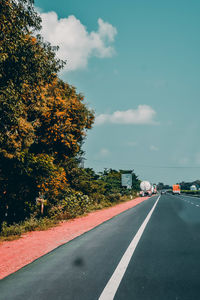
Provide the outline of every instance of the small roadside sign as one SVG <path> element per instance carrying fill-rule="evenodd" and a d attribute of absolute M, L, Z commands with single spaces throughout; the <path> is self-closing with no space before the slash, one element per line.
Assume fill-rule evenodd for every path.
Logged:
<path fill-rule="evenodd" d="M 48 201 L 46 200 L 45 200 L 43 195 L 38 195 L 40 196 L 36 198 L 36 202 L 37 204 L 41 204 L 41 214 L 43 214 L 44 210 L 44 204 Z"/>
<path fill-rule="evenodd" d="M 132 187 L 132 173 L 123 173 L 125 174 L 121 174 L 121 185 L 127 187 L 129 189 L 133 188 Z"/>

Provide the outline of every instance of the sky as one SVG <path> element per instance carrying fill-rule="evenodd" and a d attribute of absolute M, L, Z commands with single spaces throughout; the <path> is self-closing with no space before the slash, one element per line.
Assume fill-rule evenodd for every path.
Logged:
<path fill-rule="evenodd" d="M 87 138 L 84 145 L 86 167 L 91 167 L 98 171 L 108 168 L 134 170 L 141 180 L 148 180 L 154 183 L 163 182 L 167 184 L 171 184 L 182 181 L 192 181 L 200 178 L 200 141 L 199 136 L 200 110 L 200 13 L 200 2 L 196 0 L 150 0 L 107 0 L 59 0 L 55 1 L 43 0 L 35 0 L 35 6 L 41 15 L 43 28 L 41 32 L 45 40 L 60 47 L 57 54 L 61 59 L 68 60 L 59 77 L 76 87 L 78 92 L 84 95 L 86 105 L 95 111 L 96 120 L 92 130 L 88 131 Z"/>

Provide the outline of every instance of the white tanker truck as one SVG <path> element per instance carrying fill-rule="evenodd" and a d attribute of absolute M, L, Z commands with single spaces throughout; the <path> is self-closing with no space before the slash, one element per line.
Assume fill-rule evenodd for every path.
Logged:
<path fill-rule="evenodd" d="M 142 181 L 140 184 L 140 190 L 141 188 L 140 195 L 140 196 L 144 197 L 145 196 L 151 196 L 153 194 L 157 193 L 157 190 L 156 185 L 152 185 L 149 181 Z"/>

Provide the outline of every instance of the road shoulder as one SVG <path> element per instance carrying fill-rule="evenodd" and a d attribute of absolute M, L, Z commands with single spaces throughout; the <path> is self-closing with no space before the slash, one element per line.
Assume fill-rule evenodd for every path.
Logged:
<path fill-rule="evenodd" d="M 28 264 L 32 262 L 36 259 L 48 253 L 59 246 L 75 238 L 88 231 L 119 214 L 124 211 L 131 208 L 148 199 L 148 196 L 143 198 L 137 198 L 127 202 L 121 203 L 116 206 L 89 213 L 87 216 L 80 217 L 72 220 L 61 222 L 58 227 L 54 227 L 45 231 L 35 231 L 25 234 L 18 240 L 2 242 L 0 245 L 0 279 L 1 279 L 18 270 Z"/>

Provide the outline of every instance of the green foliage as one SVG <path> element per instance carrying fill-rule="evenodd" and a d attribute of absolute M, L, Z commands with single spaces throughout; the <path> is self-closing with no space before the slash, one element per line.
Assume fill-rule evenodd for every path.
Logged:
<path fill-rule="evenodd" d="M 82 193 L 69 190 L 63 195 L 63 199 L 57 202 L 57 204 L 50 209 L 49 214 L 51 217 L 62 220 L 63 219 L 67 219 L 76 217 L 77 215 L 81 215 L 88 211 L 88 210 L 92 203 L 88 196 L 87 195 L 83 195 Z"/>
<path fill-rule="evenodd" d="M 119 171 L 111 169 L 105 169 L 103 173 L 101 173 L 100 178 L 105 184 L 105 194 L 107 195 L 111 194 L 115 194 L 119 193 L 123 195 L 129 195 L 133 192 L 131 191 L 135 191 L 139 190 L 139 186 L 140 182 L 138 178 L 134 172 L 132 172 L 132 190 L 128 190 L 124 187 L 121 186 L 121 174 L 122 174 L 127 171 L 121 170 Z"/>
<path fill-rule="evenodd" d="M 2 228 L 0 234 L 0 240 L 2 237 L 19 236 L 29 231 L 42 230 L 46 230 L 51 227 L 54 226 L 58 223 L 57 220 L 53 220 L 49 218 L 46 218 L 46 217 L 38 219 L 34 217 L 29 218 L 31 219 L 27 219 L 23 222 L 17 223 L 19 224 L 14 223 L 13 225 L 7 225 L 6 221 L 2 223 Z"/>
<path fill-rule="evenodd" d="M 22 230 L 20 226 L 20 224 L 14 224 L 9 226 L 8 227 L 6 222 L 3 222 L 2 225 L 1 231 L 1 235 L 2 237 L 6 237 L 14 235 L 17 235 L 18 236 L 22 234 Z"/>
<path fill-rule="evenodd" d="M 37 155 L 32 154 L 28 153 L 22 153 L 20 157 L 11 159 L 3 157 L 0 157 L 0 168 L 1 172 L 0 174 L 1 178 L 0 193 L 0 221 L 6 220 L 9 224 L 13 222 L 18 222 L 24 219 L 34 212 L 39 210 L 36 204 L 36 198 L 41 191 L 44 192 L 46 186 L 45 186 L 44 182 L 47 184 L 52 183 L 52 190 L 54 187 L 54 193 L 56 193 L 58 188 L 55 184 L 55 172 L 59 178 L 59 182 L 62 183 L 62 176 L 61 172 L 58 172 L 58 168 L 54 163 L 52 158 L 45 154 Z M 49 194 L 50 192 L 49 188 L 48 190 Z"/>
<path fill-rule="evenodd" d="M 55 79 L 42 90 L 40 97 L 40 101 L 41 105 L 38 109 L 38 125 L 35 134 L 37 138 L 30 150 L 37 153 L 46 153 L 56 158 L 57 162 L 62 163 L 68 159 L 76 156 L 80 152 L 82 143 L 86 134 L 86 130 L 91 128 L 94 118 L 93 112 L 89 110 L 83 102 L 83 97 L 79 94 L 76 93 L 76 89 L 68 84 L 58 79 Z"/>
<path fill-rule="evenodd" d="M 37 123 L 37 98 L 40 93 L 41 87 L 50 82 L 63 65 L 63 63 L 55 58 L 55 52 L 49 44 L 44 43 L 39 35 L 35 38 L 32 33 L 40 29 L 41 20 L 34 9 L 33 1 L 25 0 L 4 0 L 0 2 L 0 50 L 1 54 L 0 59 L 0 151 L 5 156 L 11 158 L 16 156 L 32 144 L 34 140 L 34 130 Z"/>
<path fill-rule="evenodd" d="M 120 201 L 121 195 L 120 193 L 116 193 L 114 194 L 110 194 L 107 196 L 108 200 L 112 203 L 116 203 Z"/>
<path fill-rule="evenodd" d="M 200 187 L 200 180 L 194 180 L 196 181 L 188 182 L 181 182 L 180 184 L 181 186 L 181 190 L 190 190 L 190 187 L 193 185 L 195 185 L 197 189 Z"/>
<path fill-rule="evenodd" d="M 41 20 L 34 8 L 32 0 L 2 0 L 0 4 L 0 49 L 1 53 L 0 60 L 0 223 L 5 220 L 9 223 L 17 222 L 26 218 L 33 212 L 39 211 L 35 199 L 41 192 L 47 200 L 45 212 L 60 199 L 69 185 L 66 178 L 67 169 L 63 169 L 67 159 L 75 157 L 81 150 L 81 146 L 86 134 L 86 130 L 91 128 L 94 117 L 93 113 L 86 106 L 83 102 L 83 95 L 77 94 L 75 88 L 57 78 L 57 73 L 62 67 L 64 63 L 55 57 L 55 51 L 50 44 L 44 42 L 38 33 L 41 26 Z"/>
<path fill-rule="evenodd" d="M 107 195 L 111 194 L 120 193 L 121 191 L 121 173 L 118 171 L 111 169 L 105 169 L 103 173 L 102 173 L 100 178 L 101 178 L 102 181 L 105 182 L 105 194 Z"/>
<path fill-rule="evenodd" d="M 172 189 L 172 186 L 167 185 L 161 182 L 160 181 L 157 185 L 157 190 L 167 190 Z"/>
<path fill-rule="evenodd" d="M 87 195 L 92 198 L 93 198 L 97 197 L 94 195 L 98 194 L 103 195 L 105 194 L 105 182 L 101 180 L 99 175 L 95 173 L 93 169 L 89 168 L 84 169 L 78 167 L 78 161 L 74 159 L 69 161 L 65 164 L 66 173 L 67 175 L 67 179 L 70 185 L 74 190 L 78 191 L 82 191 L 82 193 Z"/>
<path fill-rule="evenodd" d="M 0 222 L 3 236 L 12 234 L 17 235 L 28 230 L 45 227 L 48 222 L 46 218 L 50 216 L 56 219 L 71 218 L 84 213 L 92 206 L 96 208 L 107 206 L 120 201 L 121 195 L 133 193 L 121 187 L 121 171 L 107 170 L 100 174 L 96 174 L 92 168 L 83 169 L 79 167 L 79 158 L 83 154 L 81 148 L 86 136 L 87 130 L 91 129 L 94 119 L 94 113 L 83 103 L 84 97 L 76 91 L 75 87 L 69 85 L 58 78 L 57 73 L 63 66 L 64 62 L 57 59 L 55 50 L 48 43 L 44 43 L 41 37 L 38 33 L 41 26 L 41 20 L 34 8 L 32 0 L 2 0 L 0 4 L 0 139 Z M 40 193 L 44 196 L 45 200 L 44 214 L 45 218 L 37 220 L 41 215 L 40 205 L 35 202 Z M 137 190 L 139 183 L 137 176 L 133 172 L 133 190 Z M 28 219 L 34 214 L 35 218 Z"/>

